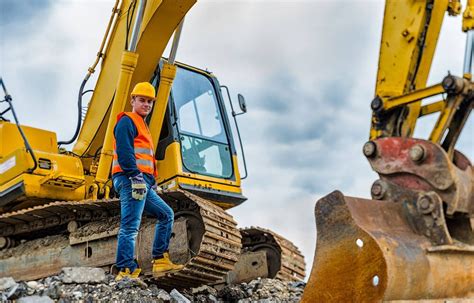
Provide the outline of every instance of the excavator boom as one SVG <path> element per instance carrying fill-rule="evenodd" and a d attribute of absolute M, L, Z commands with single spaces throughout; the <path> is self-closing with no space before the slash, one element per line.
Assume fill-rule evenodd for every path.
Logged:
<path fill-rule="evenodd" d="M 102 146 L 108 119 L 103 118 L 108 117 L 114 97 L 116 86 L 121 70 L 117 62 L 121 61 L 122 52 L 126 47 L 130 48 L 133 41 L 129 41 L 132 35 L 131 22 L 139 8 L 138 2 L 146 3 L 142 15 L 142 19 L 134 49 L 139 56 L 130 82 L 131 86 L 125 95 L 129 96 L 133 85 L 141 81 L 148 81 L 152 79 L 157 65 L 164 53 L 165 48 L 174 32 L 186 14 L 196 2 L 196 0 L 163 1 L 159 0 L 147 1 L 123 0 L 114 13 L 116 21 L 110 30 L 110 39 L 101 57 L 103 59 L 99 76 L 80 132 L 77 140 L 72 151 L 79 155 L 93 153 Z"/>

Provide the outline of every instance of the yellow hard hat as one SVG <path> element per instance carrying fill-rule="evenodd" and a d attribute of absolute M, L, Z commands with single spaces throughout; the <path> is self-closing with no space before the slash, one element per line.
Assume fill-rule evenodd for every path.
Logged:
<path fill-rule="evenodd" d="M 131 94 L 132 98 L 134 96 L 142 96 L 150 98 L 155 99 L 155 88 L 148 82 L 141 82 L 136 84 Z"/>

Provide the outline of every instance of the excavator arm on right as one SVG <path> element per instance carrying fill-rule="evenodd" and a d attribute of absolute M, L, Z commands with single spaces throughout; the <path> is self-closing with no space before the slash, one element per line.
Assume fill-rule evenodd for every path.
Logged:
<path fill-rule="evenodd" d="M 454 147 L 473 107 L 474 101 L 474 87 L 471 70 L 474 38 L 474 0 L 468 0 L 463 16 L 463 30 L 466 34 L 466 48 L 463 74 L 459 76 L 448 75 L 438 84 L 427 88 L 426 84 L 444 16 L 461 14 L 461 3 L 455 0 L 407 1 L 386 1 L 375 96 L 371 104 L 373 110 L 370 139 L 363 147 L 364 154 L 379 177 L 373 184 L 371 190 L 372 200 L 348 197 L 337 190 L 319 200 L 315 208 L 317 231 L 317 242 L 311 275 L 301 302 L 371 302 L 399 300 L 474 300 L 474 169 L 468 158 Z M 439 115 L 428 139 L 412 138 L 418 118 L 433 114 Z"/>

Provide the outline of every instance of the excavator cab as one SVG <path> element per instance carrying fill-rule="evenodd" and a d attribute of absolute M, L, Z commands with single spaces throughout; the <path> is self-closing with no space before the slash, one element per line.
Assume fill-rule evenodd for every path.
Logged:
<path fill-rule="evenodd" d="M 200 196 L 214 201 L 223 208 L 227 209 L 240 204 L 247 199 L 241 193 L 237 154 L 231 127 L 218 80 L 213 74 L 181 63 L 177 63 L 177 71 L 173 84 L 156 152 L 157 165 L 159 173 L 158 184 L 164 189 L 183 188 Z M 156 72 L 152 83 L 159 83 L 160 65 Z"/>

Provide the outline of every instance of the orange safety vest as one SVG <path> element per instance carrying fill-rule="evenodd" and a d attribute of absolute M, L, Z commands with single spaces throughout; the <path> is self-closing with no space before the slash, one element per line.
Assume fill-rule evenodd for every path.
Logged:
<path fill-rule="evenodd" d="M 138 168 L 141 172 L 150 174 L 157 178 L 157 171 L 155 161 L 153 143 L 152 137 L 150 133 L 149 129 L 143 118 L 139 115 L 135 113 L 131 112 L 121 112 L 117 117 L 117 122 L 125 115 L 129 117 L 133 122 L 137 129 L 138 135 L 134 139 L 134 147 L 136 162 Z M 118 173 L 123 171 L 119 164 L 118 160 L 118 156 L 116 150 L 116 141 L 114 136 L 113 149 L 114 147 L 112 170 L 112 174 Z"/>

